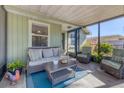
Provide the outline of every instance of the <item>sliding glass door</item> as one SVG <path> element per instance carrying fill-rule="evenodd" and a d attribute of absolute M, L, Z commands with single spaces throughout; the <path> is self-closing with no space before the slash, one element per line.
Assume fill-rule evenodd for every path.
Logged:
<path fill-rule="evenodd" d="M 75 50 L 76 47 L 75 44 L 76 39 L 75 36 L 76 32 L 74 31 L 70 32 L 68 34 L 68 52 L 73 53 L 77 52 Z"/>
<path fill-rule="evenodd" d="M 83 52 L 82 51 L 82 47 L 83 47 L 85 42 L 86 36 L 83 32 L 82 29 L 79 29 L 77 32 L 77 53 Z"/>
<path fill-rule="evenodd" d="M 71 53 L 73 53 L 75 57 L 80 51 L 81 53 L 81 48 L 86 37 L 86 35 L 84 35 L 82 29 L 80 28 L 76 28 L 78 29 L 75 29 L 71 31 L 68 32 L 68 40 L 67 44 L 68 48 L 67 46 L 68 50 L 68 52 Z"/>

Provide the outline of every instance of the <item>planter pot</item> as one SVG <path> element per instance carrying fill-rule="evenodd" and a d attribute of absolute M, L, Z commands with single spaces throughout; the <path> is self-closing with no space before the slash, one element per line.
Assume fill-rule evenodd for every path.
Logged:
<path fill-rule="evenodd" d="M 22 70 L 22 68 L 19 68 L 15 70 L 19 70 L 20 76 L 22 73 L 23 68 Z"/>
<path fill-rule="evenodd" d="M 13 75 L 15 75 L 15 71 L 8 70 L 8 72 L 9 72 Z"/>
<path fill-rule="evenodd" d="M 100 63 L 102 61 L 99 60 L 97 60 L 99 59 L 93 56 L 91 59 L 94 63 L 95 62 Z"/>
<path fill-rule="evenodd" d="M 22 70 L 24 69 L 21 68 L 19 68 L 13 71 L 9 70 L 7 71 L 9 72 L 13 75 L 15 75 L 15 71 L 18 70 L 19 70 L 20 76 L 22 74 Z"/>
<path fill-rule="evenodd" d="M 91 57 L 91 61 L 96 62 L 96 57 L 92 56 Z"/>

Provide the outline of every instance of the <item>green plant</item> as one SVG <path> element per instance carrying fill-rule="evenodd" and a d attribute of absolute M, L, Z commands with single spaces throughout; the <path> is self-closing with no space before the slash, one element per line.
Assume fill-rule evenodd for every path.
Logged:
<path fill-rule="evenodd" d="M 102 43 L 100 47 L 100 52 L 104 53 L 102 54 L 107 54 L 112 53 L 113 48 L 111 44 L 106 43 Z"/>
<path fill-rule="evenodd" d="M 92 54 L 93 60 L 94 61 L 98 63 L 100 63 L 103 58 L 103 54 L 99 54 L 99 56 L 97 52 L 95 52 Z"/>
<path fill-rule="evenodd" d="M 103 43 L 101 44 L 100 45 L 100 49 L 99 49 L 101 54 L 106 55 L 107 54 L 111 54 L 113 49 L 112 45 L 107 43 Z M 98 52 L 98 47 L 97 48 L 96 46 L 95 51 Z"/>
<path fill-rule="evenodd" d="M 25 66 L 24 62 L 23 62 L 20 60 L 15 60 L 13 61 L 7 65 L 7 69 L 10 71 L 15 71 L 17 69 L 24 68 Z"/>
<path fill-rule="evenodd" d="M 100 46 L 100 50 L 99 48 L 100 52 L 98 55 L 98 47 L 96 47 L 92 54 L 92 56 L 95 60 L 97 62 L 101 62 L 101 61 L 103 58 L 103 56 L 108 56 L 112 54 L 112 52 L 113 48 L 111 44 L 106 43 L 102 43 Z"/>

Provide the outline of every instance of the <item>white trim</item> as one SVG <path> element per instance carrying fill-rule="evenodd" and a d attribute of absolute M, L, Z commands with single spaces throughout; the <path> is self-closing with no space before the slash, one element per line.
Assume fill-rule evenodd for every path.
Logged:
<path fill-rule="evenodd" d="M 33 34 L 32 32 L 32 36 L 37 36 L 48 37 L 48 35 L 43 35 Z"/>
<path fill-rule="evenodd" d="M 28 41 L 28 47 L 32 47 L 32 24 L 35 24 L 40 26 L 44 26 L 48 27 L 48 36 L 42 35 L 40 36 L 48 37 L 48 48 L 50 45 L 50 24 L 47 24 L 42 22 L 31 20 L 29 20 L 29 28 Z"/>

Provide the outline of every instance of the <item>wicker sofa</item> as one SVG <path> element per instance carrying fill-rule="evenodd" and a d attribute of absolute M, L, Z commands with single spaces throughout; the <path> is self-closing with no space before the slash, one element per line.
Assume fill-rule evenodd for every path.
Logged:
<path fill-rule="evenodd" d="M 101 68 L 107 72 L 108 73 L 116 77 L 121 79 L 124 78 L 124 49 L 114 49 L 113 52 L 112 58 L 107 59 L 103 59 L 101 63 Z"/>
<path fill-rule="evenodd" d="M 82 49 L 82 53 L 78 54 L 77 56 L 77 60 L 81 63 L 87 63 L 85 64 L 90 63 L 91 57 L 91 47 L 83 47 Z"/>
<path fill-rule="evenodd" d="M 58 60 L 60 57 L 61 53 L 61 49 L 57 47 L 48 47 L 46 48 L 28 48 L 28 57 L 27 72 L 28 74 L 44 70 L 45 66 L 45 63 L 55 61 L 53 60 Z"/>

